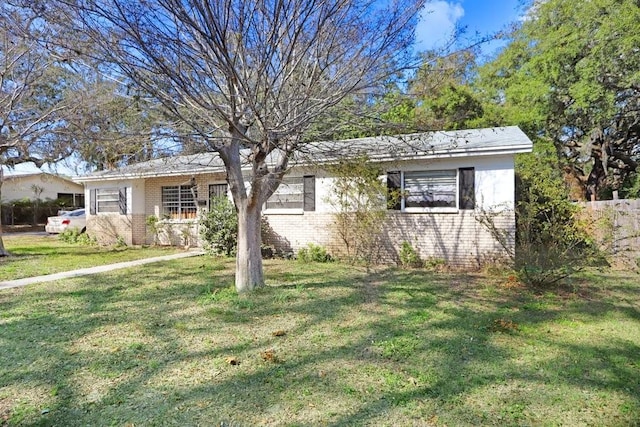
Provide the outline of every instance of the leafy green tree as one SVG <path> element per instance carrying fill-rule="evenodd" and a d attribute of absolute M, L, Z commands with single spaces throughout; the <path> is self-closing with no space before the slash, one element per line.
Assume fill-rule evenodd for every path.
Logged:
<path fill-rule="evenodd" d="M 77 70 L 82 76 L 82 81 L 77 84 L 75 101 L 82 106 L 82 114 L 75 116 L 69 121 L 68 126 L 73 135 L 75 142 L 77 156 L 87 163 L 91 169 L 104 170 L 157 157 L 163 153 L 158 147 L 157 141 L 166 136 L 161 133 L 161 118 L 155 105 L 132 86 L 105 76 L 98 66 L 76 65 Z"/>
<path fill-rule="evenodd" d="M 454 52 L 440 57 L 435 51 L 423 54 L 423 63 L 409 83 L 409 92 L 415 103 L 415 109 L 413 113 L 414 127 L 423 130 L 435 129 L 440 130 L 462 129 L 474 127 L 476 120 L 483 115 L 483 106 L 481 102 L 473 92 L 469 84 L 474 75 L 476 57 L 472 49 L 467 49 Z"/>
<path fill-rule="evenodd" d="M 571 174 L 580 182 L 585 196 L 605 196 L 613 190 L 620 190 L 637 168 L 640 142 L 640 9 L 636 0 L 582 0 L 571 2 L 560 0 L 549 0 L 544 2 L 536 2 L 528 17 L 514 33 L 512 41 L 497 58 L 480 69 L 480 77 L 476 84 L 477 92 L 485 102 L 485 123 L 518 124 L 531 136 L 543 136 L 553 141 L 559 156 L 567 159 Z"/>

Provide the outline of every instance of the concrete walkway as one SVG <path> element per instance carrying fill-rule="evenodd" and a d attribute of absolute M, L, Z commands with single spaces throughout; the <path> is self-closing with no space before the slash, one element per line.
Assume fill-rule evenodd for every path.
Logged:
<path fill-rule="evenodd" d="M 118 263 L 99 266 L 52 274 L 26 278 L 8 281 L 0 282 L 0 290 L 24 286 L 36 283 L 48 282 L 77 277 L 99 273 L 108 272 L 119 269 L 142 265 L 151 263 L 178 259 L 203 255 L 205 251 L 189 251 L 175 254 L 156 257 Z"/>

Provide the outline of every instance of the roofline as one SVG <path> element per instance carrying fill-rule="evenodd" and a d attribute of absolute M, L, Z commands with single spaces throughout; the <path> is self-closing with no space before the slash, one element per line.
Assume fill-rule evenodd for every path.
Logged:
<path fill-rule="evenodd" d="M 19 178 L 30 177 L 40 176 L 44 175 L 54 177 L 65 180 L 70 181 L 74 181 L 74 177 L 71 177 L 64 175 L 55 174 L 47 172 L 42 171 L 40 172 L 33 172 L 13 174 L 8 174 L 4 173 L 2 178 L 3 180 Z"/>
<path fill-rule="evenodd" d="M 413 155 L 379 156 L 371 156 L 370 161 L 378 163 L 384 163 L 398 161 L 427 160 L 453 158 L 474 157 L 493 155 L 503 155 L 527 153 L 532 152 L 532 144 L 520 144 L 489 148 L 470 149 L 459 148 L 430 153 L 417 153 Z M 188 171 L 181 170 L 175 171 L 158 171 L 130 173 L 124 173 L 115 175 L 103 176 L 95 176 L 73 177 L 73 181 L 79 183 L 102 181 L 116 181 L 134 179 L 141 179 L 167 177 L 191 175 L 200 175 L 212 173 L 226 173 L 226 169 L 222 166 L 195 167 Z M 303 162 L 292 165 L 292 168 L 301 167 L 308 167 L 316 164 L 320 165 L 333 163 L 337 160 L 324 158 L 319 159 L 315 162 Z M 250 167 L 243 167 L 242 170 L 250 170 Z"/>

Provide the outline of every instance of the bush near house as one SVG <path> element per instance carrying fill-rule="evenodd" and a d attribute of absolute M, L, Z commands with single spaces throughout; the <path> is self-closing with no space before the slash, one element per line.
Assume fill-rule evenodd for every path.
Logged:
<path fill-rule="evenodd" d="M 211 198 L 209 211 L 201 216 L 200 221 L 200 232 L 204 248 L 217 255 L 234 256 L 237 248 L 238 222 L 237 214 L 234 205 L 227 197 L 221 196 Z"/>

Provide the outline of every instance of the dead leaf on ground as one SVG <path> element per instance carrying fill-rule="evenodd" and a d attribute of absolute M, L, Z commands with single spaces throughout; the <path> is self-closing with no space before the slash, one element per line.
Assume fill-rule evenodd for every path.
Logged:
<path fill-rule="evenodd" d="M 225 358 L 225 361 L 230 365 L 239 365 L 240 363 L 239 359 L 236 359 L 238 358 L 231 356 L 229 356 Z"/>
<path fill-rule="evenodd" d="M 278 362 L 278 359 L 273 349 L 269 349 L 261 353 L 261 356 L 264 361 L 273 362 Z"/>

